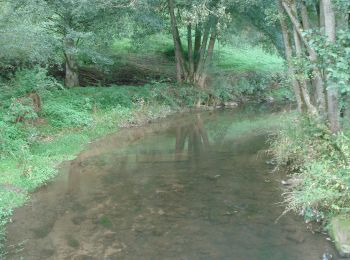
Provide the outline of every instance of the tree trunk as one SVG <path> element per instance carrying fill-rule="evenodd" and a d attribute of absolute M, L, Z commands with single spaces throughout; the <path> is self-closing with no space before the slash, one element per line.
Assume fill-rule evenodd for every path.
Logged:
<path fill-rule="evenodd" d="M 207 70 L 209 66 L 211 63 L 213 56 L 215 44 L 217 36 L 217 32 L 216 25 L 215 23 L 215 27 L 213 27 L 209 43 L 207 52 L 207 56 L 204 60 L 203 62 L 204 66 L 204 70 L 201 73 L 200 79 L 198 83 L 199 83 L 199 86 L 203 88 L 205 85 L 205 84 L 207 77 Z"/>
<path fill-rule="evenodd" d="M 309 22 L 308 13 L 307 7 L 304 0 L 302 0 L 301 3 L 301 14 L 303 26 L 304 30 L 307 30 L 311 29 L 310 20 Z"/>
<path fill-rule="evenodd" d="M 308 89 L 308 85 L 306 79 L 302 78 L 299 81 L 302 95 L 306 106 L 309 113 L 313 115 L 317 115 L 317 111 L 313 104 L 312 104 Z M 294 25 L 293 27 L 293 32 L 295 45 L 296 53 L 298 59 L 301 59 L 303 54 L 302 45 L 300 37 Z M 293 13 L 292 15 L 297 18 L 297 11 L 296 6 L 294 1 L 292 1 L 291 5 L 291 10 Z"/>
<path fill-rule="evenodd" d="M 326 115 L 326 102 L 324 90 L 324 84 L 321 71 L 316 66 L 313 70 L 313 76 L 311 80 L 312 80 L 316 90 L 315 95 L 316 93 L 316 106 L 318 110 L 318 112 L 322 119 L 325 119 Z M 303 26 L 304 31 L 307 30 L 311 30 L 311 27 L 307 8 L 305 2 L 306 1 L 302 1 L 301 6 L 301 15 Z M 316 52 L 312 49 L 310 47 L 309 52 L 310 57 L 309 58 L 311 62 L 316 63 L 318 58 Z"/>
<path fill-rule="evenodd" d="M 196 76 L 200 75 L 203 67 L 205 56 L 205 54 L 209 38 L 210 34 L 211 26 L 211 18 L 209 18 L 209 20 L 206 25 L 204 31 L 201 44 L 199 51 L 199 55 L 198 60 L 197 70 L 196 71 L 195 70 Z"/>
<path fill-rule="evenodd" d="M 325 16 L 323 2 L 322 0 L 318 1 L 320 2 L 319 9 L 320 7 L 320 18 L 319 16 L 320 22 L 319 22 L 320 24 L 320 28 L 326 27 L 325 26 Z"/>
<path fill-rule="evenodd" d="M 308 89 L 308 85 L 306 79 L 302 78 L 300 80 L 299 78 L 299 83 L 302 95 L 306 106 L 309 113 L 313 115 L 317 115 L 317 111 L 315 107 L 313 105 L 311 101 L 311 100 Z M 294 29 L 294 37 L 296 49 L 296 51 L 298 58 L 301 58 L 302 53 L 301 44 L 299 36 Z"/>
<path fill-rule="evenodd" d="M 194 72 L 194 60 L 193 51 L 192 34 L 192 26 L 190 23 L 187 27 L 187 32 L 188 32 L 187 36 L 188 40 L 188 53 L 189 71 L 189 78 L 190 82 L 193 82 Z"/>
<path fill-rule="evenodd" d="M 180 38 L 178 30 L 175 12 L 174 0 L 168 0 L 168 7 L 171 20 L 171 26 L 174 44 L 176 65 L 176 74 L 177 82 L 182 84 L 184 75 L 186 74 L 184 70 L 184 62 L 183 55 Z"/>
<path fill-rule="evenodd" d="M 202 88 L 207 77 L 206 74 L 207 65 L 208 66 L 212 59 L 213 52 L 217 35 L 217 31 L 216 27 L 218 22 L 218 18 L 213 16 L 211 16 L 206 27 L 203 37 L 200 53 L 197 70 L 195 74 L 195 80 L 198 84 Z M 208 41 L 209 41 L 209 45 L 208 45 Z M 208 46 L 208 50 L 207 48 L 207 44 Z M 209 39 L 210 36 L 210 41 Z"/>
<path fill-rule="evenodd" d="M 72 39 L 66 39 L 65 42 L 65 49 L 64 53 L 65 57 L 65 86 L 69 88 L 76 87 L 80 86 L 79 81 L 79 74 L 78 65 L 74 54 L 72 54 L 72 51 L 75 47 L 74 40 Z"/>
<path fill-rule="evenodd" d="M 311 48 L 308 42 L 305 38 L 303 34 L 303 28 L 301 24 L 298 19 L 294 10 L 296 10 L 295 4 L 294 0 L 292 2 L 291 0 L 292 8 L 289 3 L 284 2 L 287 0 L 283 0 L 282 3 L 283 7 L 288 15 L 292 23 L 295 30 L 299 36 L 305 46 L 310 54 L 311 57 L 311 53 L 315 53 L 315 55 L 316 55 L 315 51 Z"/>
<path fill-rule="evenodd" d="M 288 30 L 288 26 L 283 15 L 284 14 L 281 0 L 277 0 L 279 15 L 280 24 L 283 37 L 284 44 L 285 50 L 285 54 L 288 66 L 288 72 L 290 76 L 291 78 L 292 76 L 292 84 L 297 103 L 297 109 L 300 114 L 302 111 L 302 101 L 299 83 L 298 82 L 295 77 L 295 70 L 293 65 L 292 56 L 292 47 L 290 41 L 289 33 Z"/>
<path fill-rule="evenodd" d="M 296 12 L 293 10 L 296 10 L 295 3 L 294 1 L 291 2 L 292 6 L 290 6 L 290 3 L 285 3 L 286 0 L 282 0 L 282 3 L 283 7 L 287 13 L 293 25 L 295 31 L 298 35 L 307 49 L 308 53 L 309 53 L 309 57 L 308 57 L 312 63 L 316 63 L 318 62 L 318 58 L 316 53 L 314 49 L 310 47 L 310 46 L 303 34 L 303 30 L 302 26 L 299 21 Z M 316 100 L 317 98 L 317 108 L 320 109 L 320 117 L 324 117 L 325 112 L 322 115 L 322 111 L 324 111 L 326 106 L 326 102 L 324 92 L 324 82 L 323 80 L 321 71 L 317 68 L 315 68 L 314 71 L 315 83 L 317 95 Z"/>
<path fill-rule="evenodd" d="M 201 49 L 202 32 L 200 26 L 201 25 L 196 25 L 195 35 L 194 52 L 194 71 L 197 71 L 198 66 L 200 47 Z"/>
<path fill-rule="evenodd" d="M 337 133 L 340 129 L 340 114 L 338 100 L 339 95 L 336 82 L 332 79 L 329 73 L 327 76 L 327 81 L 328 85 L 327 87 L 328 109 L 328 119 L 330 124 L 330 128 L 333 133 Z M 322 0 L 323 2 L 324 13 L 325 21 L 325 33 L 328 39 L 328 41 L 335 45 L 336 41 L 336 21 L 335 14 L 331 0 Z M 333 61 L 327 61 L 331 63 Z"/>

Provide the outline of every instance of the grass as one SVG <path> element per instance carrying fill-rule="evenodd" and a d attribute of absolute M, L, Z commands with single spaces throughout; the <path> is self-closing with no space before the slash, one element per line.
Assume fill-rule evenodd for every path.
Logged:
<path fill-rule="evenodd" d="M 233 73 L 241 72 L 272 73 L 281 72 L 281 68 L 283 71 L 284 64 L 284 60 L 280 57 L 276 55 L 267 53 L 261 48 L 256 46 L 257 47 L 247 46 L 246 48 L 240 47 L 235 47 L 225 45 L 217 47 L 216 54 L 214 60 L 218 70 L 222 72 L 235 72 Z"/>

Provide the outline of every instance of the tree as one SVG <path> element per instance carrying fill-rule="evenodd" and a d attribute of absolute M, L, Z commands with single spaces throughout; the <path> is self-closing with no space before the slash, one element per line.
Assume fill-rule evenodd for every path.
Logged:
<path fill-rule="evenodd" d="M 97 46 L 99 41 L 103 41 L 105 36 L 113 37 L 113 30 L 116 30 L 117 15 L 120 10 L 125 8 L 132 7 L 136 0 L 108 0 L 104 1 L 100 0 L 31 0 L 29 1 L 18 1 L 17 5 L 19 9 L 31 10 L 36 16 L 32 19 L 41 21 L 41 25 L 51 36 L 56 42 L 57 47 L 63 54 L 65 66 L 65 86 L 70 87 L 79 86 L 79 65 L 77 59 L 78 54 L 82 51 L 81 46 L 87 41 L 93 42 Z M 83 51 L 88 52 L 87 44 Z"/>
<path fill-rule="evenodd" d="M 350 41 L 348 25 L 340 31 L 340 27 L 336 22 L 337 17 L 348 17 L 350 3 L 339 0 L 336 1 L 326 0 L 317 1 L 313 0 L 308 1 L 302 0 L 281 0 L 276 3 L 280 5 L 280 16 L 288 15 L 292 28 L 288 30 L 288 25 L 281 19 L 281 26 L 285 39 L 289 34 L 291 30 L 293 33 L 295 54 L 296 60 L 299 64 L 299 70 L 294 70 L 293 85 L 299 85 L 300 95 L 303 104 L 305 104 L 309 113 L 318 120 L 329 123 L 329 127 L 332 132 L 336 133 L 341 129 L 340 122 L 340 109 L 339 104 L 341 100 L 340 91 L 344 97 L 349 90 L 350 79 L 349 70 L 349 53 L 346 46 Z M 287 51 L 290 61 L 290 47 L 285 43 Z M 343 6 L 343 9 L 339 8 L 336 15 L 336 6 Z M 288 62 L 291 72 L 293 69 L 292 63 Z M 311 17 L 317 17 L 316 21 L 309 18 Z M 298 90 L 295 91 L 298 100 Z M 342 12 L 346 9 L 345 16 Z M 300 99 L 297 106 L 300 107 Z"/>
<path fill-rule="evenodd" d="M 12 71 L 16 68 L 26 66 L 29 64 L 39 64 L 46 65 L 49 61 L 54 62 L 56 61 L 55 50 L 55 42 L 48 33 L 41 25 L 41 23 L 35 20 L 32 12 L 23 6 L 19 7 L 14 2 L 8 1 L 0 2 L 0 53 L 0 63 L 1 71 Z"/>
<path fill-rule="evenodd" d="M 283 13 L 282 0 L 277 0 L 278 15 L 282 32 L 285 51 L 285 57 L 287 61 L 288 70 L 288 74 L 292 76 L 292 80 L 291 78 L 294 93 L 296 98 L 298 112 L 302 112 L 302 104 L 303 106 L 299 82 L 297 80 L 294 76 L 295 74 L 295 68 L 293 62 L 293 51 L 290 39 L 290 37 L 288 29 L 288 25 Z"/>
<path fill-rule="evenodd" d="M 209 66 L 212 60 L 215 46 L 219 33 L 220 27 L 228 17 L 226 13 L 226 7 L 222 1 L 216 0 L 202 2 L 200 1 L 189 1 L 184 2 L 172 0 L 167 0 L 167 4 L 171 25 L 171 31 L 173 38 L 176 64 L 177 80 L 180 83 L 186 82 L 196 85 L 201 88 L 205 86 Z M 185 57 L 182 40 L 180 34 L 179 24 L 184 25 L 187 35 L 187 50 L 188 56 Z"/>
<path fill-rule="evenodd" d="M 328 72 L 327 75 L 328 89 L 327 87 L 328 110 L 328 116 L 330 124 L 330 128 L 333 132 L 337 132 L 340 130 L 339 113 L 339 106 L 338 101 L 339 91 L 336 83 L 332 76 L 331 72 Z M 336 43 L 336 19 L 333 5 L 331 0 L 322 0 L 322 4 L 324 12 L 324 16 L 325 34 L 330 44 L 332 45 Z M 331 59 L 328 63 L 332 63 Z"/>

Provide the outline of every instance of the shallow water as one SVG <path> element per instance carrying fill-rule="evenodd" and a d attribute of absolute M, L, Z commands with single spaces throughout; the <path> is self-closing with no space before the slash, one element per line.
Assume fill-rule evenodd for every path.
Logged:
<path fill-rule="evenodd" d="M 335 253 L 324 235 L 310 233 L 300 217 L 289 214 L 276 221 L 284 209 L 276 203 L 281 201 L 280 177 L 271 173 L 271 166 L 265 163 L 269 159 L 266 152 L 267 131 L 254 128 L 254 121 L 264 116 L 255 111 L 249 113 L 234 110 L 217 112 L 176 116 L 142 128 L 126 129 L 93 143 L 73 161 L 62 167 L 63 173 L 53 182 L 33 195 L 28 205 L 16 210 L 12 223 L 7 226 L 9 259 L 63 259 L 242 259 L 295 260 L 322 259 L 323 252 Z"/>

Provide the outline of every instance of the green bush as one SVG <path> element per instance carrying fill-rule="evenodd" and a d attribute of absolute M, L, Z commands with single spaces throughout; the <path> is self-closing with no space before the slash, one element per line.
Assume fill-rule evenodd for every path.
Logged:
<path fill-rule="evenodd" d="M 20 102 L 18 99 L 12 98 L 11 103 L 9 107 L 6 115 L 4 115 L 4 119 L 9 122 L 16 123 L 20 121 L 32 121 L 38 117 L 37 113 L 34 110 L 33 102 L 32 99 L 28 98 L 21 98 Z"/>
<path fill-rule="evenodd" d="M 92 119 L 90 114 L 83 106 L 79 109 L 72 104 L 65 102 L 64 103 L 57 101 L 50 101 L 45 104 L 43 108 L 42 115 L 48 118 L 49 124 L 55 127 L 60 127 L 58 128 L 67 127 L 77 127 L 88 126 L 92 123 Z"/>
<path fill-rule="evenodd" d="M 0 160 L 8 156 L 12 156 L 19 157 L 23 155 L 23 153 L 29 149 L 30 139 L 30 131 L 26 131 L 20 124 L 13 124 L 0 120 Z"/>
<path fill-rule="evenodd" d="M 17 71 L 13 80 L 12 85 L 15 91 L 16 96 L 23 96 L 31 92 L 36 92 L 40 94 L 48 90 L 62 89 L 62 85 L 53 78 L 47 75 L 47 69 L 39 67 L 35 67 L 34 69 L 25 69 Z"/>

